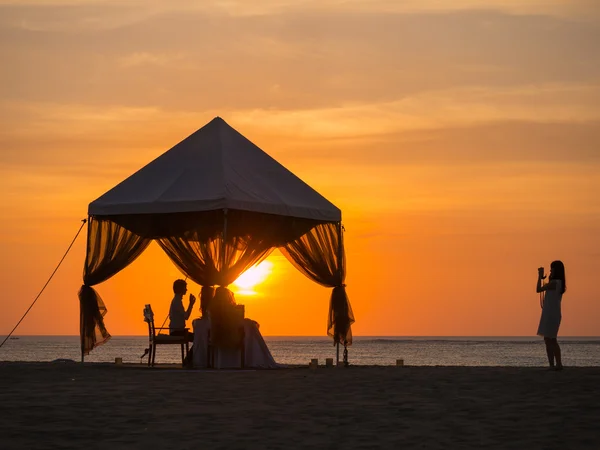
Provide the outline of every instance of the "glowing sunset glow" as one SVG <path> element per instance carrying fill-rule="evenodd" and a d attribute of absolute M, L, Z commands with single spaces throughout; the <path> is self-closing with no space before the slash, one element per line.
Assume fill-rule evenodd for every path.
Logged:
<path fill-rule="evenodd" d="M 233 284 L 237 289 L 236 294 L 249 296 L 256 295 L 255 287 L 263 282 L 272 272 L 273 263 L 266 260 L 259 264 L 250 268 L 243 273 Z"/>
<path fill-rule="evenodd" d="M 11 331 L 43 286 L 87 214 L 88 204 L 218 116 L 342 210 L 347 268 L 346 286 L 356 320 L 354 336 L 535 336 L 539 319 L 539 303 L 535 288 L 537 268 L 559 258 L 565 263 L 568 289 L 563 300 L 562 336 L 600 336 L 600 306 L 595 289 L 600 258 L 600 51 L 600 11 L 597 0 L 318 0 L 234 0 L 228 1 L 0 0 L 0 211 L 0 335 Z M 267 260 L 245 272 L 231 287 L 249 319 L 259 322 L 262 335 L 324 336 L 331 289 L 313 282 L 276 250 Z M 168 313 L 174 279 L 186 277 L 155 242 L 128 267 L 95 287 L 106 305 L 105 325 L 112 335 L 144 335 L 148 330 L 140 315 L 149 302 L 160 322 Z M 84 229 L 61 267 L 15 334 L 65 335 L 79 334 L 79 299 L 88 230 Z M 189 292 L 198 296 L 201 288 L 189 279 Z"/>

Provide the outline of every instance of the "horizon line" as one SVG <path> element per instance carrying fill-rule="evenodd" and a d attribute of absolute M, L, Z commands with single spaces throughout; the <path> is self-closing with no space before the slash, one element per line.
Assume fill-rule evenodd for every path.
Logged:
<path fill-rule="evenodd" d="M 535 335 L 354 335 L 353 338 L 537 338 L 542 337 Z M 10 337 L 80 337 L 76 334 L 14 334 Z M 293 338 L 297 337 L 308 338 L 316 338 L 331 339 L 331 336 L 315 335 L 265 335 L 262 337 L 270 337 Z M 559 339 L 572 338 L 596 338 L 600 339 L 600 335 L 570 335 L 568 336 L 560 336 Z M 118 335 L 111 335 L 111 337 L 148 337 L 148 334 L 120 334 Z M 4 338 L 8 335 L 0 335 L 0 338 Z"/>

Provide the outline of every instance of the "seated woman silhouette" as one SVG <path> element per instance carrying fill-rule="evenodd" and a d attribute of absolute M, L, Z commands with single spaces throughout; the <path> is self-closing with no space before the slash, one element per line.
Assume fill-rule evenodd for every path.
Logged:
<path fill-rule="evenodd" d="M 240 317 L 236 304 L 234 294 L 230 290 L 221 286 L 216 289 L 215 294 L 210 303 L 210 312 L 212 327 L 212 338 L 214 343 L 217 347 L 228 348 L 235 348 L 239 346 L 243 337 L 243 317 Z"/>

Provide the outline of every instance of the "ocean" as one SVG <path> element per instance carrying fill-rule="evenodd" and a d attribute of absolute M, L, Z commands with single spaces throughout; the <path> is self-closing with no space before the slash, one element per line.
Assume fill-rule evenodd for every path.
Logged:
<path fill-rule="evenodd" d="M 537 367 L 547 365 L 543 340 L 535 337 L 377 337 L 362 336 L 354 338 L 353 345 L 349 347 L 349 364 L 354 365 L 395 365 L 397 359 L 403 359 L 405 365 L 424 366 L 492 366 Z M 17 336 L 9 338 L 0 349 L 0 361 L 53 361 L 59 359 L 71 359 L 80 362 L 79 336 Z M 312 358 L 318 358 L 320 364 L 324 364 L 326 358 L 336 358 L 335 348 L 328 337 L 290 337 L 264 336 L 265 340 L 276 362 L 291 365 L 306 365 Z M 114 362 L 117 356 L 127 363 L 147 363 L 147 358 L 140 358 L 148 344 L 148 336 L 116 336 L 90 353 L 85 360 L 91 362 Z M 559 339 L 565 366 L 600 366 L 600 337 L 567 337 Z M 158 346 L 156 357 L 157 363 L 180 363 L 180 351 L 178 346 Z"/>

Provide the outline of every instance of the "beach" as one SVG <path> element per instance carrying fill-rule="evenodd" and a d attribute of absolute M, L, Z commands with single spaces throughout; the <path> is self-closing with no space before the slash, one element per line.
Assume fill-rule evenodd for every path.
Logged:
<path fill-rule="evenodd" d="M 151 369 L 141 365 L 120 365 L 104 363 L 38 363 L 2 362 L 0 368 L 2 417 L 0 428 L 3 449 L 30 448 L 176 448 L 180 449 L 287 448 L 367 449 L 372 448 L 469 448 L 562 449 L 600 448 L 600 393 L 600 368 L 567 368 L 561 372 L 550 372 L 544 368 L 472 367 L 351 366 L 346 368 L 295 368 L 258 371 L 187 371 L 173 367 Z"/>

